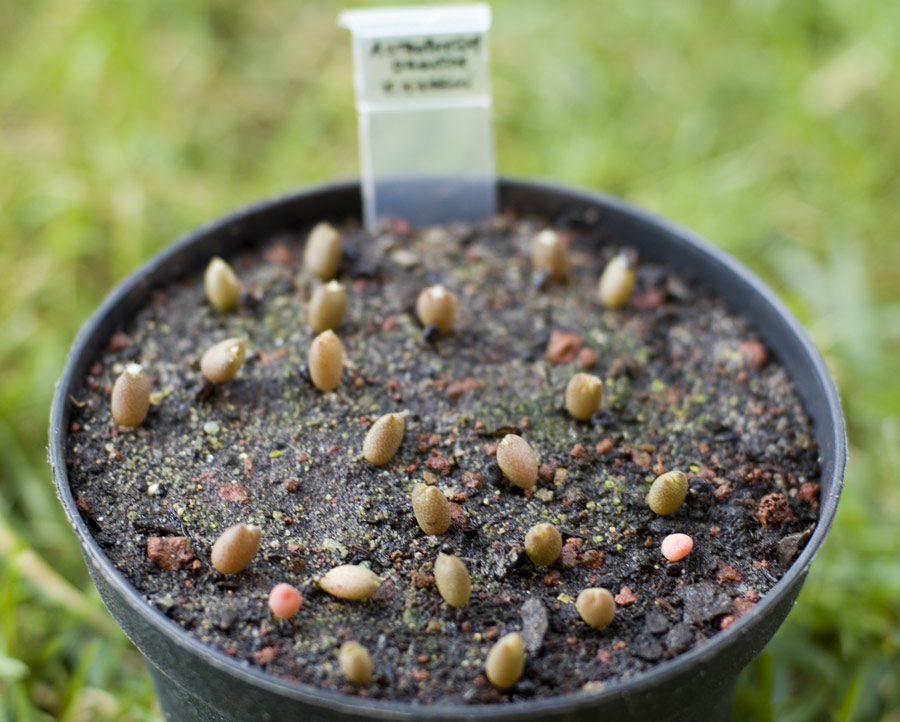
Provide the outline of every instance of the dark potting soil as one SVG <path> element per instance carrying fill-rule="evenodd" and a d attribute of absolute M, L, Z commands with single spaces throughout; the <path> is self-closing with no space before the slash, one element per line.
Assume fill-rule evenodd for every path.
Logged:
<path fill-rule="evenodd" d="M 618 248 L 587 230 L 572 234 L 570 281 L 557 284 L 531 271 L 528 249 L 538 223 L 504 216 L 482 227 L 456 227 L 411 233 L 399 228 L 374 237 L 347 227 L 340 276 L 350 296 L 347 318 L 338 330 L 348 360 L 338 392 L 322 394 L 308 380 L 305 361 L 312 334 L 303 319 L 314 282 L 299 266 L 304 239 L 288 234 L 264 240 L 259 249 L 230 259 L 246 288 L 237 312 L 219 314 L 205 301 L 201 272 L 160 291 L 96 360 L 73 403 L 67 463 L 79 510 L 115 566 L 154 605 L 197 637 L 226 654 L 285 678 L 358 695 L 429 702 L 486 702 L 566 694 L 627 678 L 702 643 L 752 609 L 799 552 L 818 519 L 818 463 L 811 425 L 786 373 L 744 320 L 702 289 L 704 280 L 641 264 L 634 296 L 622 310 L 604 310 L 594 295 L 600 270 Z M 116 427 L 109 414 L 110 385 L 128 361 L 141 362 L 154 384 L 150 415 L 135 431 Z M 262 550 L 245 572 L 223 577 L 209 563 L 209 548 L 223 529 L 243 521 L 263 528 Z M 497 637 L 520 630 L 529 650 L 524 678 L 507 694 L 495 690 L 483 676 L 484 658 Z M 493 456 L 498 440 L 511 431 L 528 439 L 541 459 L 539 485 L 525 493 L 503 478 Z M 385 580 L 373 597 L 363 602 L 339 601 L 316 588 L 316 577 L 342 563 L 367 564 Z M 405 439 L 392 463 L 377 469 L 361 459 L 362 441 L 370 422 L 385 412 L 409 410 Z M 460 305 L 455 332 L 440 338 L 418 327 L 413 308 L 419 290 L 438 281 L 455 291 Z M 246 339 L 249 356 L 234 381 L 215 388 L 203 384 L 198 357 L 212 344 L 231 335 Z M 452 501 L 452 527 L 442 536 L 425 536 L 411 514 L 410 491 L 420 481 L 438 485 Z M 448 608 L 436 590 L 431 567 L 440 550 L 463 557 L 473 578 L 472 599 L 463 609 Z M 563 410 L 563 391 L 574 372 L 588 369 L 605 380 L 603 408 L 589 423 L 576 422 Z M 651 513 L 644 498 L 654 477 L 675 468 L 691 476 L 691 493 L 682 508 L 666 518 Z M 617 613 L 611 626 L 599 632 L 582 623 L 573 601 L 588 586 L 604 586 L 617 595 Z M 542 520 L 558 525 L 566 544 L 553 566 L 537 568 L 523 552 L 524 532 Z M 348 685 L 336 662 L 337 648 L 348 639 L 359 640 L 372 651 L 377 676 L 371 685 Z M 285 580 L 303 591 L 304 607 L 291 621 L 275 621 L 266 607 L 270 587 Z M 693 536 L 695 548 L 681 563 L 666 563 L 659 542 L 673 531 Z"/>

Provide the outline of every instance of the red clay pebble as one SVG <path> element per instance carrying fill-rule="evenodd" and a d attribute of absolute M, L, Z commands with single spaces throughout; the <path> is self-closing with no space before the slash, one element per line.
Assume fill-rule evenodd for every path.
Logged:
<path fill-rule="evenodd" d="M 190 539 L 182 536 L 173 536 L 169 537 L 151 537 L 147 540 L 146 549 L 147 555 L 161 570 L 175 570 L 186 566 L 195 559 Z"/>
<path fill-rule="evenodd" d="M 578 353 L 578 362 L 582 369 L 587 370 L 593 368 L 596 363 L 597 358 L 596 353 L 594 350 L 588 347 L 582 347 Z"/>
<path fill-rule="evenodd" d="M 277 617 L 281 619 L 287 619 L 291 617 L 299 611 L 303 601 L 301 593 L 294 587 L 287 583 L 279 583 L 274 586 L 270 592 L 268 601 L 271 612 Z"/>
<path fill-rule="evenodd" d="M 767 361 L 768 355 L 766 349 L 759 341 L 746 341 L 739 344 L 739 351 L 747 366 L 757 370 L 763 367 Z"/>
<path fill-rule="evenodd" d="M 763 496 L 760 500 L 755 515 L 763 526 L 768 527 L 775 527 L 792 522 L 795 518 L 788 504 L 786 497 L 780 493 L 773 493 Z"/>
<path fill-rule="evenodd" d="M 552 330 L 545 355 L 546 360 L 552 364 L 568 363 L 574 359 L 581 346 L 582 342 L 581 338 L 578 334 L 565 332 L 557 330 Z"/>
<path fill-rule="evenodd" d="M 692 538 L 688 535 L 681 533 L 677 533 L 666 536 L 661 543 L 661 550 L 664 557 L 671 562 L 675 562 L 684 558 L 692 550 L 694 543 Z"/>
<path fill-rule="evenodd" d="M 628 586 L 623 586 L 615 597 L 615 603 L 621 606 L 626 606 L 634 603 L 638 600 L 636 596 Z"/>

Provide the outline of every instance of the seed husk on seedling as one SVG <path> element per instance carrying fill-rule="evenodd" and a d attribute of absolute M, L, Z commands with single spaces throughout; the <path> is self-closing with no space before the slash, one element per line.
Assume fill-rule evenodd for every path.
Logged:
<path fill-rule="evenodd" d="M 518 632 L 513 632 L 501 637 L 493 646 L 488 654 L 485 665 L 486 676 L 491 683 L 500 690 L 506 690 L 514 686 L 521 678 L 524 672 L 525 662 L 525 651 L 524 640 Z"/>
<path fill-rule="evenodd" d="M 336 329 L 342 322 L 347 308 L 347 294 L 345 286 L 337 281 L 333 280 L 318 287 L 314 292 L 310 300 L 308 311 L 308 317 L 309 325 L 316 334 L 329 329 Z"/>
<path fill-rule="evenodd" d="M 587 421 L 601 407 L 603 390 L 603 384 L 601 379 L 594 375 L 586 373 L 577 373 L 572 377 L 567 386 L 565 394 L 565 402 L 566 408 L 570 415 L 581 421 Z"/>
<path fill-rule="evenodd" d="M 338 655 L 338 660 L 342 673 L 352 682 L 358 684 L 367 684 L 371 682 L 374 672 L 374 664 L 368 649 L 356 641 L 347 641 L 341 645 Z"/>
<path fill-rule="evenodd" d="M 388 413 L 378 418 L 368 430 L 364 440 L 363 449 L 363 456 L 368 462 L 378 466 L 382 466 L 388 463 L 394 456 L 402 443 L 405 431 L 405 420 L 408 412 L 404 411 L 400 413 Z"/>
<path fill-rule="evenodd" d="M 139 364 L 129 363 L 115 382 L 110 397 L 112 418 L 120 425 L 131 427 L 135 427 L 141 424 L 145 419 L 149 410 L 151 385 L 148 378 Z"/>
<path fill-rule="evenodd" d="M 416 306 L 417 315 L 422 325 L 426 327 L 432 324 L 436 325 L 442 335 L 448 335 L 454 327 L 457 305 L 455 295 L 442 285 L 438 284 L 428 287 L 421 291 L 417 299 Z"/>
<path fill-rule="evenodd" d="M 213 383 L 224 383 L 232 379 L 240 368 L 245 358 L 245 344 L 240 338 L 229 338 L 218 343 L 209 348 L 203 355 L 200 363 L 201 371 L 206 378 Z"/>
<path fill-rule="evenodd" d="M 528 556 L 535 565 L 542 566 L 549 566 L 559 558 L 562 547 L 562 538 L 558 529 L 552 524 L 544 522 L 532 526 L 525 535 L 525 549 Z"/>
<path fill-rule="evenodd" d="M 341 251 L 341 237 L 338 231 L 330 224 L 326 222 L 320 222 L 311 230 L 306 242 L 303 261 L 305 269 L 325 281 L 330 280 L 337 272 L 340 263 Z"/>
<path fill-rule="evenodd" d="M 207 266 L 204 276 L 204 287 L 207 298 L 212 306 L 220 311 L 228 311 L 237 304 L 242 289 L 240 281 L 231 266 L 225 261 L 218 257 L 214 257 Z"/>
<path fill-rule="evenodd" d="M 513 434 L 507 434 L 497 446 L 496 455 L 497 463 L 503 473 L 514 485 L 524 489 L 533 488 L 536 483 L 538 472 L 538 465 L 536 455 L 529 443 L 520 436 Z"/>
<path fill-rule="evenodd" d="M 211 551 L 211 563 L 221 574 L 234 574 L 240 572 L 248 566 L 257 553 L 261 542 L 261 528 L 255 525 L 237 524 L 225 530 L 219 537 L 214 544 Z"/>
<path fill-rule="evenodd" d="M 621 308 L 628 300 L 635 285 L 635 271 L 625 251 L 621 251 L 611 259 L 602 272 L 598 285 L 598 298 L 603 305 L 609 308 Z"/>
<path fill-rule="evenodd" d="M 419 483 L 413 489 L 411 496 L 412 505 L 415 518 L 421 529 L 427 534 L 432 535 L 443 534 L 450 527 L 451 517 L 449 502 L 442 492 L 437 487 Z"/>
<path fill-rule="evenodd" d="M 465 606 L 469 601 L 471 590 L 471 582 L 469 573 L 464 563 L 459 557 L 442 553 L 439 553 L 434 565 L 434 576 L 436 585 L 441 596 L 448 605 L 458 608 Z"/>
<path fill-rule="evenodd" d="M 313 339 L 308 356 L 308 365 L 310 378 L 313 384 L 320 390 L 325 392 L 334 390 L 339 385 L 343 370 L 343 346 L 335 333 L 330 329 L 321 333 Z"/>
<path fill-rule="evenodd" d="M 274 616 L 280 619 L 287 619 L 295 615 L 299 610 L 302 605 L 303 600 L 300 591 L 288 583 L 279 583 L 274 586 L 270 592 L 268 602 L 270 610 Z"/>
<path fill-rule="evenodd" d="M 672 470 L 657 477 L 654 481 L 648 494 L 648 503 L 652 511 L 660 515 L 668 515 L 677 510 L 684 502 L 689 490 L 689 484 L 687 476 L 683 472 L 676 470 Z"/>
<path fill-rule="evenodd" d="M 335 567 L 326 573 L 318 582 L 319 588 L 331 595 L 342 599 L 357 600 L 363 600 L 372 595 L 380 586 L 381 580 L 377 575 L 368 568 L 357 565 L 348 564 Z"/>
<path fill-rule="evenodd" d="M 675 562 L 679 561 L 688 555 L 694 546 L 694 541 L 689 535 L 682 533 L 676 533 L 665 536 L 661 544 L 661 552 L 666 559 L 671 562 Z"/>
<path fill-rule="evenodd" d="M 616 607 L 615 599 L 610 591 L 603 588 L 587 588 L 580 592 L 576 601 L 576 608 L 583 621 L 595 629 L 602 629 L 608 626 L 614 619 Z"/>
<path fill-rule="evenodd" d="M 544 229 L 533 237 L 531 247 L 531 257 L 532 267 L 536 270 L 546 270 L 552 279 L 559 281 L 566 279 L 568 268 L 568 257 L 567 245 L 564 238 L 553 229 Z"/>

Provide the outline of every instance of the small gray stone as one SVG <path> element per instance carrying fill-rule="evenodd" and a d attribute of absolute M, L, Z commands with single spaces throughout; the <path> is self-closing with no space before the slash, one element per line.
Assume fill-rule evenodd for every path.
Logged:
<path fill-rule="evenodd" d="M 671 654 L 677 654 L 686 650 L 692 645 L 694 637 L 694 632 L 688 624 L 682 623 L 678 623 L 669 630 L 664 639 L 666 647 Z"/>
<path fill-rule="evenodd" d="M 664 614 L 651 610 L 645 614 L 645 623 L 647 631 L 651 634 L 658 635 L 666 632 L 669 628 L 669 624 Z"/>
<path fill-rule="evenodd" d="M 635 655 L 648 661 L 655 662 L 662 658 L 664 654 L 664 650 L 661 644 L 652 638 L 641 638 L 631 645 L 631 650 Z"/>
<path fill-rule="evenodd" d="M 525 602 L 521 609 L 522 628 L 521 633 L 528 654 L 535 654 L 541 649 L 549 624 L 548 613 L 544 605 L 539 599 L 532 597 Z"/>
<path fill-rule="evenodd" d="M 777 555 L 780 563 L 786 567 L 796 558 L 812 531 L 808 529 L 803 532 L 793 534 L 786 536 L 779 541 L 777 545 Z"/>
<path fill-rule="evenodd" d="M 164 613 L 168 613 L 175 605 L 174 599 L 170 593 L 165 593 L 167 594 L 157 597 L 154 601 L 158 609 Z"/>
<path fill-rule="evenodd" d="M 565 505 L 574 506 L 582 505 L 586 499 L 584 492 L 578 484 L 572 484 L 566 488 L 562 500 Z"/>
<path fill-rule="evenodd" d="M 710 621 L 716 617 L 733 611 L 730 597 L 719 589 L 716 584 L 709 582 L 701 582 L 694 585 L 687 586 L 682 589 L 681 595 L 684 606 L 684 621 L 698 625 Z"/>
<path fill-rule="evenodd" d="M 217 626 L 221 631 L 226 632 L 230 630 L 234 625 L 238 617 L 237 612 L 230 608 L 226 608 L 221 613 L 217 622 Z"/>

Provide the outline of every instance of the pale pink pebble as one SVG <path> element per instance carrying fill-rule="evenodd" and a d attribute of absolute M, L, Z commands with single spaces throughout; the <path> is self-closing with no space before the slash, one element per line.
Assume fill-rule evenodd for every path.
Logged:
<path fill-rule="evenodd" d="M 289 584 L 285 583 L 280 583 L 272 588 L 269 597 L 269 605 L 270 609 L 275 616 L 284 619 L 292 617 L 300 608 L 302 604 L 302 595 L 296 588 Z"/>
<path fill-rule="evenodd" d="M 693 539 L 688 535 L 681 533 L 677 533 L 666 536 L 661 543 L 661 549 L 663 556 L 671 562 L 675 562 L 683 559 L 692 550 L 694 543 Z"/>

